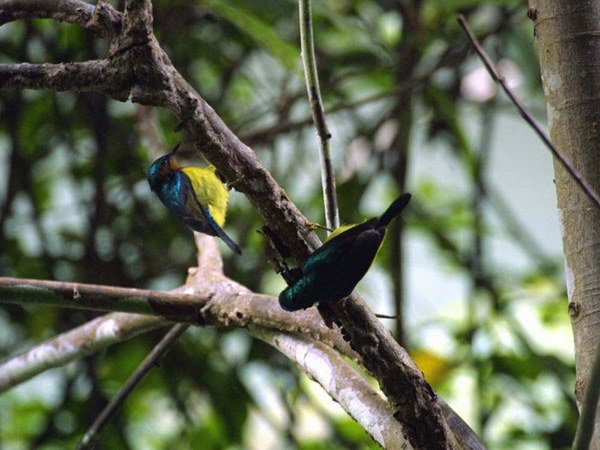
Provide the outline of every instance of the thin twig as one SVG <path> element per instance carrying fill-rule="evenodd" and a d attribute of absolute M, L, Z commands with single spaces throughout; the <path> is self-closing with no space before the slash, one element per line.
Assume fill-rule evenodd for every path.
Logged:
<path fill-rule="evenodd" d="M 82 438 L 77 448 L 80 450 L 91 448 L 99 433 L 104 426 L 122 404 L 127 397 L 156 363 L 160 359 L 170 350 L 180 336 L 186 331 L 189 326 L 188 324 L 177 324 L 167 333 L 148 355 L 129 378 L 126 382 L 103 410 Z"/>
<path fill-rule="evenodd" d="M 502 77 L 497 71 L 493 63 L 471 30 L 464 16 L 460 14 L 458 21 L 470 40 L 476 52 L 482 61 L 488 72 L 495 82 L 497 82 L 518 110 L 525 121 L 533 128 L 536 133 L 569 174 L 595 204 L 600 209 L 600 197 L 598 194 L 563 155 L 542 129 L 535 119 L 525 108 L 521 102 L 507 85 Z"/>
<path fill-rule="evenodd" d="M 329 140 L 331 136 L 326 124 L 324 110 L 322 104 L 315 58 L 311 11 L 311 0 L 299 0 L 300 31 L 301 41 L 301 51 L 307 88 L 313 121 L 321 142 L 320 155 L 323 191 L 325 208 L 326 224 L 329 229 L 339 228 L 339 217 L 337 204 L 335 179 L 329 145 Z"/>
<path fill-rule="evenodd" d="M 595 358 L 588 381 L 584 396 L 582 401 L 580 417 L 578 422 L 576 434 L 573 446 L 573 450 L 586 450 L 590 447 L 590 443 L 593 435 L 595 423 L 595 419 L 598 414 L 598 407 L 600 396 L 600 345 L 597 345 Z"/>
<path fill-rule="evenodd" d="M 473 188 L 471 195 L 471 204 L 473 211 L 472 250 L 471 259 L 471 284 L 467 309 L 469 337 L 471 364 L 475 371 L 474 383 L 476 395 L 473 396 L 473 409 L 476 413 L 475 419 L 476 427 L 480 429 L 485 422 L 486 416 L 483 409 L 481 400 L 485 393 L 485 384 L 483 376 L 483 366 L 480 361 L 475 355 L 475 341 L 477 333 L 482 325 L 480 310 L 480 281 L 486 272 L 485 265 L 486 258 L 484 257 L 485 245 L 484 231 L 485 227 L 485 216 L 483 212 L 483 205 L 486 200 L 487 186 L 486 171 L 490 153 L 494 126 L 494 112 L 492 106 L 496 99 L 494 98 L 482 108 L 482 131 L 479 144 L 479 153 L 474 154 Z"/>
<path fill-rule="evenodd" d="M 396 315 L 392 315 L 382 314 L 375 313 L 375 315 L 377 318 L 384 319 L 396 320 L 400 318 L 402 316 L 397 314 Z"/>

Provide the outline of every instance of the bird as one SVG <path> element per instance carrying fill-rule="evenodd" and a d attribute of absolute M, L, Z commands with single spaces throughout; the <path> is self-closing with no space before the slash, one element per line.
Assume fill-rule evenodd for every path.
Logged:
<path fill-rule="evenodd" d="M 290 269 L 296 272 L 295 279 L 279 295 L 280 306 L 287 311 L 295 311 L 308 308 L 317 303 L 339 301 L 350 294 L 369 269 L 384 241 L 387 226 L 407 205 L 411 198 L 411 193 L 404 193 L 394 200 L 384 213 L 380 217 L 367 220 L 361 224 L 353 225 L 345 225 L 334 230 L 322 246 L 312 253 L 306 260 L 302 269 Z"/>
<path fill-rule="evenodd" d="M 148 171 L 147 178 L 151 189 L 170 212 L 192 230 L 221 238 L 231 250 L 238 254 L 242 253 L 240 246 L 231 239 L 222 228 L 225 222 L 229 193 L 217 175 L 216 168 L 211 165 L 205 168 L 187 167 L 180 167 L 175 160 L 174 157 L 179 148 L 180 142 L 168 153 L 155 160 L 151 165 Z"/>

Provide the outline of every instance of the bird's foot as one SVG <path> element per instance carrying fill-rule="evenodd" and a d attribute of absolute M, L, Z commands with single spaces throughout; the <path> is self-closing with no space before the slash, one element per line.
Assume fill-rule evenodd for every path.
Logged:
<path fill-rule="evenodd" d="M 229 190 L 235 187 L 238 183 L 242 181 L 245 177 L 243 174 L 242 176 L 241 176 L 234 180 L 226 182 L 226 186 L 228 190 Z"/>
<path fill-rule="evenodd" d="M 289 269 L 286 264 L 286 268 L 280 272 L 280 274 L 284 279 L 287 283 L 287 284 L 291 286 L 295 284 L 303 276 L 303 272 L 301 268 L 293 268 Z"/>
<path fill-rule="evenodd" d="M 307 222 L 307 228 L 311 231 L 313 231 L 317 229 L 323 229 L 330 232 L 334 231 L 325 226 L 318 223 L 312 222 Z"/>

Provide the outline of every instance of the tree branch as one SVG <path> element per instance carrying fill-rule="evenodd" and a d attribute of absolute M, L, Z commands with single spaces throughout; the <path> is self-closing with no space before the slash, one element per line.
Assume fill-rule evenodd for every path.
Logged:
<path fill-rule="evenodd" d="M 297 364 L 301 369 L 322 386 L 325 391 L 342 406 L 345 411 L 368 432 L 373 440 L 387 450 L 401 450 L 413 448 L 404 436 L 401 424 L 393 418 L 393 410 L 386 400 L 335 351 L 319 342 L 310 339 L 302 335 L 282 333 L 255 327 L 250 327 L 250 331 L 253 336 L 271 345 Z"/>
<path fill-rule="evenodd" d="M 126 71 L 108 60 L 102 59 L 76 63 L 52 64 L 32 64 L 28 63 L 12 64 L 0 64 L 0 88 L 13 87 L 35 89 L 47 89 L 57 91 L 99 92 L 118 100 L 125 101 L 128 97 L 131 84 Z"/>
<path fill-rule="evenodd" d="M 331 230 L 339 227 L 339 214 L 337 204 L 335 178 L 329 144 L 331 136 L 327 126 L 321 98 L 314 46 L 311 5 L 311 0 L 299 0 L 299 9 L 301 52 L 307 89 L 313 122 L 321 143 L 320 152 L 322 188 L 324 200 L 326 223 L 327 227 Z"/>
<path fill-rule="evenodd" d="M 68 23 L 76 24 L 84 29 L 92 31 L 103 37 L 110 39 L 114 37 L 121 27 L 122 14 L 114 9 L 109 3 L 100 0 L 96 6 L 80 0 L 3 0 L 0 6 L 0 26 L 15 20 L 29 18 L 46 18 Z"/>
<path fill-rule="evenodd" d="M 124 402 L 127 397 L 148 372 L 152 369 L 157 361 L 166 355 L 178 338 L 186 331 L 189 326 L 188 324 L 177 324 L 167 333 L 148 355 L 110 401 L 82 438 L 77 448 L 80 450 L 91 448 L 98 436 L 98 434 L 110 418 Z"/>
<path fill-rule="evenodd" d="M 138 45 L 126 46 L 132 40 L 122 33 L 116 40 L 117 51 L 113 59 L 129 70 L 131 100 L 143 104 L 168 107 L 193 137 L 196 147 L 219 171 L 228 181 L 235 181 L 236 189 L 244 193 L 264 219 L 290 250 L 295 259 L 301 263 L 321 242 L 308 227 L 309 223 L 288 198 L 285 193 L 259 161 L 253 151 L 242 143 L 205 101 L 189 85 L 176 70 L 153 36 L 149 40 Z M 403 350 L 377 319 L 364 301 L 354 293 L 349 299 L 332 307 L 333 315 L 342 325 L 353 349 L 362 357 L 365 368 L 375 376 L 393 408 L 395 417 L 402 422 L 407 436 L 414 448 L 448 448 L 454 444 L 442 414 L 438 399 L 419 371 L 415 370 L 403 360 Z M 226 303 L 228 299 L 233 308 L 222 313 L 222 317 L 207 317 L 207 324 L 212 320 L 219 324 L 248 323 L 254 319 L 239 313 L 238 303 L 261 297 L 251 293 L 236 291 L 235 283 L 228 279 L 212 298 Z M 127 10 L 133 22 L 135 14 L 144 14 L 145 8 Z M 293 313 L 294 321 L 301 321 L 304 313 Z M 267 302 L 258 301 L 255 306 L 264 308 Z M 266 313 L 266 323 L 272 323 L 272 317 Z M 267 308 L 272 314 L 276 307 Z"/>
<path fill-rule="evenodd" d="M 597 130 L 600 108 L 597 100 L 600 75 L 600 66 L 596 63 L 600 57 L 598 26 L 600 19 L 600 11 L 595 3 L 580 3 L 567 0 L 529 0 L 529 17 L 533 23 L 546 104 L 550 132 L 553 140 L 596 191 L 600 193 L 600 162 L 597 151 L 600 145 L 600 135 Z M 600 267 L 597 263 L 600 259 L 600 212 L 573 180 L 570 174 L 559 163 L 554 164 L 554 177 L 561 230 L 568 301 L 568 310 L 573 331 L 576 375 L 575 384 L 575 398 L 579 409 L 584 405 L 588 384 L 598 380 L 591 377 L 600 344 L 600 307 Z M 600 450 L 600 421 L 595 422 L 590 449 Z"/>
<path fill-rule="evenodd" d="M 470 29 L 463 15 L 459 15 L 458 21 L 470 40 L 476 52 L 482 61 L 486 69 L 494 81 L 499 84 L 524 119 L 531 127 L 554 156 L 595 205 L 600 209 L 600 197 L 595 190 L 555 145 L 542 129 L 535 119 L 525 108 L 522 103 L 511 90 L 497 71 L 494 65 L 485 51 L 481 46 L 473 33 Z"/>
<path fill-rule="evenodd" d="M 192 268 L 186 284 L 168 293 L 70 283 L 55 283 L 69 285 L 62 291 L 72 298 L 74 285 L 79 296 L 78 303 L 85 296 L 92 299 L 100 297 L 106 305 L 115 300 L 111 295 L 116 289 L 127 298 L 138 296 L 141 291 L 152 296 L 165 296 L 171 300 L 172 304 L 162 303 L 168 310 L 173 303 L 178 310 L 193 307 L 196 324 L 230 327 L 243 327 L 249 324 L 291 332 L 302 333 L 333 347 L 343 354 L 360 361 L 359 356 L 351 350 L 338 331 L 327 328 L 315 311 L 304 311 L 298 314 L 288 313 L 279 308 L 276 298 L 251 293 L 247 288 L 221 275 L 222 264 L 216 243 L 212 237 L 196 234 L 199 247 L 203 249 L 198 258 L 198 268 Z M 165 316 L 160 316 L 114 313 L 98 318 L 79 327 L 48 340 L 0 365 L 0 393 L 48 369 L 61 366 L 113 344 L 133 337 L 145 331 L 167 325 L 168 319 L 174 315 L 168 311 Z M 37 286 L 55 282 L 28 280 L 30 287 L 24 288 L 28 295 L 42 295 L 54 298 L 55 294 Z M 19 287 L 10 287 L 8 293 L 17 297 L 8 298 L 8 302 L 22 304 Z M 5 279 L 0 278 L 0 303 L 7 302 L 7 292 L 1 287 Z M 204 296 L 197 304 L 190 300 L 198 297 L 200 290 Z M 182 314 L 181 320 L 190 324 L 190 318 Z M 66 305 L 72 305 L 73 300 L 64 300 Z M 192 305 L 184 305 L 186 297 Z M 95 291 L 96 286 L 101 292 Z"/>
<path fill-rule="evenodd" d="M 0 303 L 21 305 L 30 304 L 101 311 L 126 312 L 141 314 L 159 315 L 171 320 L 193 323 L 201 323 L 202 319 L 197 313 L 212 299 L 205 293 L 198 293 L 193 297 L 190 292 L 174 293 L 78 283 L 0 277 Z"/>
<path fill-rule="evenodd" d="M 586 450 L 590 448 L 590 443 L 593 437 L 595 424 L 599 411 L 600 387 L 600 344 L 596 349 L 594 360 L 581 405 L 580 418 L 577 425 L 577 429 L 575 439 L 573 445 L 573 450 Z"/>
<path fill-rule="evenodd" d="M 142 333 L 169 324 L 167 320 L 160 317 L 122 313 L 112 313 L 95 319 L 69 331 L 54 337 L 0 364 L 0 394 L 25 381 L 47 370 L 65 365 L 71 362 L 89 355 L 109 346 L 132 338 Z"/>

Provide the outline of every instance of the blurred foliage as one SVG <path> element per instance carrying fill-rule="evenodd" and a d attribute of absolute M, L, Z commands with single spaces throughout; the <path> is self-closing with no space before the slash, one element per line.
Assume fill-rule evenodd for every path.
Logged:
<path fill-rule="evenodd" d="M 455 21 L 457 13 L 465 13 L 495 59 L 509 59 L 520 69 L 520 91 L 536 111 L 544 107 L 525 4 L 516 0 L 462 1 L 314 0 L 314 25 L 321 85 L 332 132 L 342 221 L 351 222 L 379 213 L 399 191 L 410 189 L 416 196 L 404 227 L 394 230 L 375 267 L 360 288 L 370 300 L 383 295 L 387 301 L 374 306 L 393 310 L 392 283 L 402 283 L 402 257 L 389 242 L 425 242 L 432 260 L 469 287 L 461 298 L 420 320 L 395 327 L 406 346 L 413 347 L 436 389 L 472 424 L 490 448 L 567 448 L 573 437 L 576 413 L 572 394 L 573 364 L 560 255 L 547 255 L 493 186 L 487 185 L 489 144 L 483 137 L 498 115 L 510 110 L 504 100 L 469 94 L 465 79 L 477 66 Z M 0 275 L 165 289 L 180 285 L 195 257 L 191 234 L 176 223 L 150 192 L 144 176 L 152 157 L 145 145 L 141 108 L 90 94 L 5 91 L 0 94 Z M 100 448 L 283 448 L 316 449 L 376 448 L 367 435 L 312 383 L 301 377 L 285 358 L 241 331 L 190 329 L 157 369 L 133 392 L 122 412 L 103 433 Z M 228 123 L 249 144 L 305 214 L 313 221 L 323 220 L 316 140 L 310 121 L 299 58 L 297 7 L 295 1 L 265 0 L 154 1 L 156 35 L 178 69 Z M 164 332 L 158 330 L 41 376 L 0 397 L 0 445 L 4 448 L 72 448 L 93 419 Z M 1 63 L 82 61 L 104 56 L 106 44 L 75 26 L 40 20 L 25 20 L 0 27 Z M 254 290 L 276 294 L 284 285 L 266 264 L 267 248 L 257 230 L 264 224 L 245 198 L 233 193 L 227 232 L 247 250 L 238 259 L 225 249 L 226 273 Z M 0 355 L 6 357 L 86 321 L 96 314 L 35 307 L 0 308 Z M 454 185 L 433 175 L 410 178 L 406 171 L 412 159 L 433 154 L 446 159 Z M 499 263 L 488 254 L 491 239 L 509 240 L 528 260 L 524 268 Z M 165 148 L 177 142 L 176 119 L 163 109 L 155 113 Z M 405 300 L 395 294 L 403 314 L 411 307 L 411 291 Z M 203 164 L 200 156 L 188 153 L 190 164 Z"/>

